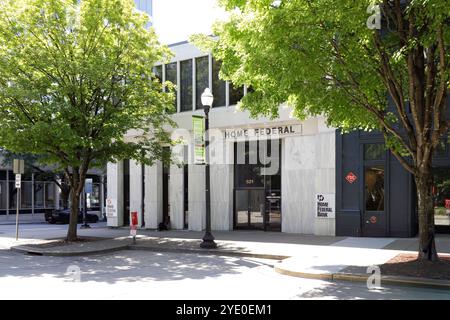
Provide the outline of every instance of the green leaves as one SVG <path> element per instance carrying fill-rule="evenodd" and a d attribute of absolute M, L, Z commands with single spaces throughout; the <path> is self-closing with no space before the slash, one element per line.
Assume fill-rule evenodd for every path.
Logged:
<path fill-rule="evenodd" d="M 230 11 L 229 21 L 218 23 L 214 26 L 215 38 L 196 36 L 190 40 L 205 50 L 211 51 L 216 59 L 222 60 L 221 76 L 237 85 L 245 84 L 255 89 L 242 100 L 241 107 L 249 110 L 254 117 L 261 114 L 277 116 L 279 105 L 286 102 L 294 108 L 293 114 L 301 119 L 309 115 L 325 114 L 330 125 L 341 129 L 345 132 L 356 129 L 369 130 L 387 130 L 397 142 L 388 144 L 404 155 L 405 146 L 399 146 L 398 133 L 411 121 L 405 116 L 409 111 L 406 107 L 410 98 L 411 64 L 410 53 L 419 54 L 414 64 L 420 68 L 420 52 L 434 55 L 434 59 L 429 59 L 428 63 L 442 59 L 447 62 L 436 67 L 444 76 L 440 77 L 448 89 L 450 50 L 445 52 L 445 57 L 439 57 L 437 52 L 439 28 L 442 28 L 444 44 L 447 48 L 450 42 L 450 0 L 414 0 L 405 5 L 394 1 L 310 0 L 297 0 L 283 1 L 275 6 L 271 5 L 274 1 L 258 0 L 239 1 L 233 0 L 221 0 L 221 4 Z M 368 10 L 369 5 L 382 4 L 382 31 L 369 29 L 366 22 L 374 12 Z M 430 88 L 427 93 L 431 102 L 436 95 L 436 89 Z M 423 66 L 422 75 L 434 69 Z M 411 146 L 415 146 L 414 137 L 410 134 Z M 388 96 L 393 97 L 393 103 L 388 104 Z M 423 110 L 417 113 L 424 114 Z"/>
<path fill-rule="evenodd" d="M 27 152 L 44 155 L 51 162 L 63 168 L 79 166 L 83 161 L 95 159 L 96 165 L 103 165 L 107 162 L 125 158 L 142 159 L 143 152 L 154 150 L 165 138 L 163 126 L 173 124 L 166 113 L 172 104 L 172 96 L 163 92 L 162 87 L 152 71 L 153 65 L 170 57 L 170 50 L 160 44 L 152 28 L 147 29 L 148 17 L 135 10 L 133 0 L 84 0 L 79 2 L 71 0 L 5 0 L 0 5 L 0 136 L 0 145 L 14 152 Z M 126 144 L 123 137 L 131 130 L 138 130 L 138 139 Z M 150 155 L 145 161 L 150 162 Z"/>

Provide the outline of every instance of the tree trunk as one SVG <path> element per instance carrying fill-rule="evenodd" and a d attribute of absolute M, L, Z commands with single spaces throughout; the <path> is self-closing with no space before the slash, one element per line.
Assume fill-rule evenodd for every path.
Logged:
<path fill-rule="evenodd" d="M 433 185 L 433 176 L 431 170 L 431 164 L 428 168 L 423 169 L 415 178 L 416 183 L 418 200 L 419 230 L 419 247 L 418 260 L 437 261 L 439 260 L 435 244 L 434 208 Z"/>
<path fill-rule="evenodd" d="M 71 203 L 70 218 L 68 231 L 67 236 L 67 241 L 71 242 L 72 241 L 76 241 L 77 239 L 77 229 L 78 217 L 79 207 L 80 193 L 77 193 L 76 188 L 72 188 L 70 195 L 71 199 Z"/>

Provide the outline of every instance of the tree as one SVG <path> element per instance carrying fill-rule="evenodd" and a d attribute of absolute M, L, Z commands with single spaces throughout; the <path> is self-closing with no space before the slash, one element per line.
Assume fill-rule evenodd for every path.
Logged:
<path fill-rule="evenodd" d="M 386 145 L 406 170 L 413 175 L 417 188 L 418 200 L 420 245 L 418 259 L 438 260 L 434 239 L 434 224 L 432 158 L 434 151 L 449 129 L 449 122 L 446 115 L 449 84 L 450 36 L 450 0 L 386 0 L 382 1 L 324 0 L 296 0 L 284 1 L 262 0 L 220 0 L 221 4 L 231 13 L 227 21 L 214 24 L 213 31 L 217 38 L 196 36 L 191 40 L 202 48 L 211 50 L 215 57 L 223 61 L 220 75 L 238 85 L 247 84 L 255 89 L 241 101 L 242 107 L 250 110 L 251 114 L 277 115 L 279 105 L 286 102 L 293 107 L 294 115 L 301 119 L 309 115 L 326 115 L 329 125 L 342 129 L 345 133 L 351 130 L 379 130 L 384 136 Z M 378 16 L 376 12 L 380 12 L 382 29 L 376 29 Z"/>
<path fill-rule="evenodd" d="M 172 91 L 164 92 L 161 84 L 152 71 L 153 65 L 168 58 L 170 53 L 167 47 L 160 45 L 152 28 L 146 28 L 149 16 L 135 9 L 134 0 L 2 0 L 0 7 L 0 146 L 15 153 L 29 153 L 39 155 L 43 162 L 62 170 L 69 181 L 71 189 L 71 210 L 67 241 L 77 240 L 77 217 L 80 196 L 88 169 L 95 167 L 104 167 L 106 163 L 128 158 L 147 164 L 162 156 L 162 143 L 170 141 L 164 127 L 173 124 L 169 117 L 169 112 L 174 96 Z"/>

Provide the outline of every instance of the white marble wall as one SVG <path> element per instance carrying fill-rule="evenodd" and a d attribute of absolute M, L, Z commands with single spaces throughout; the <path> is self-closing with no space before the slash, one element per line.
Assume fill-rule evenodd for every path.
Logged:
<path fill-rule="evenodd" d="M 142 164 L 132 160 L 130 160 L 130 212 L 138 212 L 138 227 L 142 226 L 143 217 L 142 198 Z"/>
<path fill-rule="evenodd" d="M 152 166 L 145 166 L 144 178 L 145 186 L 145 191 L 144 200 L 145 204 L 144 209 L 145 224 L 145 228 L 150 229 L 156 229 L 161 221 L 162 223 L 163 202 L 162 173 L 162 163 L 158 161 Z M 130 184 L 133 184 L 134 182 L 130 180 Z"/>
<path fill-rule="evenodd" d="M 120 161 L 116 163 L 107 163 L 107 198 L 113 199 L 117 199 L 117 209 L 116 207 L 117 215 L 114 217 L 107 217 L 107 225 L 111 227 L 117 227 L 123 225 L 123 207 L 124 203 L 123 194 L 123 163 L 124 162 Z"/>
<path fill-rule="evenodd" d="M 282 176 L 282 232 L 323 235 L 335 235 L 335 219 L 316 218 L 316 193 L 335 193 L 335 136 L 334 129 L 329 129 L 318 120 L 316 128 L 317 132 L 309 132 L 312 134 L 298 137 L 291 137 L 283 139 L 282 154 L 283 161 Z"/>
<path fill-rule="evenodd" d="M 170 168 L 169 191 L 170 214 L 171 229 L 184 229 L 184 166 L 172 165 L 171 164 Z"/>
<path fill-rule="evenodd" d="M 205 225 L 205 213 L 206 209 L 205 204 L 205 166 L 201 165 L 189 165 L 188 168 L 188 212 L 189 210 L 188 219 L 188 230 L 200 231 L 204 229 Z"/>

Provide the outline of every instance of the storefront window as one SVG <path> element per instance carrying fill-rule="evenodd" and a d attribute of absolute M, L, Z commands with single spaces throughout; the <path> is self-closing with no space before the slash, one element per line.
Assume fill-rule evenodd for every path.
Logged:
<path fill-rule="evenodd" d="M 50 182 L 46 183 L 45 184 L 45 207 L 48 208 L 54 208 L 55 206 L 55 184 Z"/>
<path fill-rule="evenodd" d="M 9 185 L 9 209 L 16 209 L 17 191 L 17 190 L 15 187 L 15 182 L 11 182 L 10 180 Z"/>
<path fill-rule="evenodd" d="M 34 190 L 34 194 L 35 208 L 44 208 L 44 183 L 42 182 L 35 182 Z"/>
<path fill-rule="evenodd" d="M 380 166 L 374 166 L 370 167 L 365 167 L 365 205 L 366 211 L 384 211 L 384 194 L 385 196 L 384 180 L 385 172 L 384 167 Z"/>
<path fill-rule="evenodd" d="M 7 210 L 7 188 L 6 181 L 0 181 L 0 210 Z M 3 213 L 0 211 L 0 215 L 1 214 Z"/>
<path fill-rule="evenodd" d="M 181 111 L 192 111 L 193 101 L 193 89 L 192 84 L 193 86 L 192 75 L 192 60 L 180 61 L 180 87 L 181 107 L 180 105 Z"/>
<path fill-rule="evenodd" d="M 100 184 L 96 183 L 94 184 L 93 185 L 93 192 L 90 194 L 88 194 L 87 201 L 87 206 L 89 209 L 93 208 L 100 207 Z"/>
<path fill-rule="evenodd" d="M 450 168 L 440 168 L 434 170 L 434 186 L 433 190 L 434 196 L 435 218 L 435 225 L 440 226 L 450 226 Z"/>
<path fill-rule="evenodd" d="M 23 209 L 27 209 L 32 208 L 32 182 L 30 181 L 25 181 L 27 182 L 22 182 L 21 187 L 21 200 L 20 198 L 21 208 Z"/>

